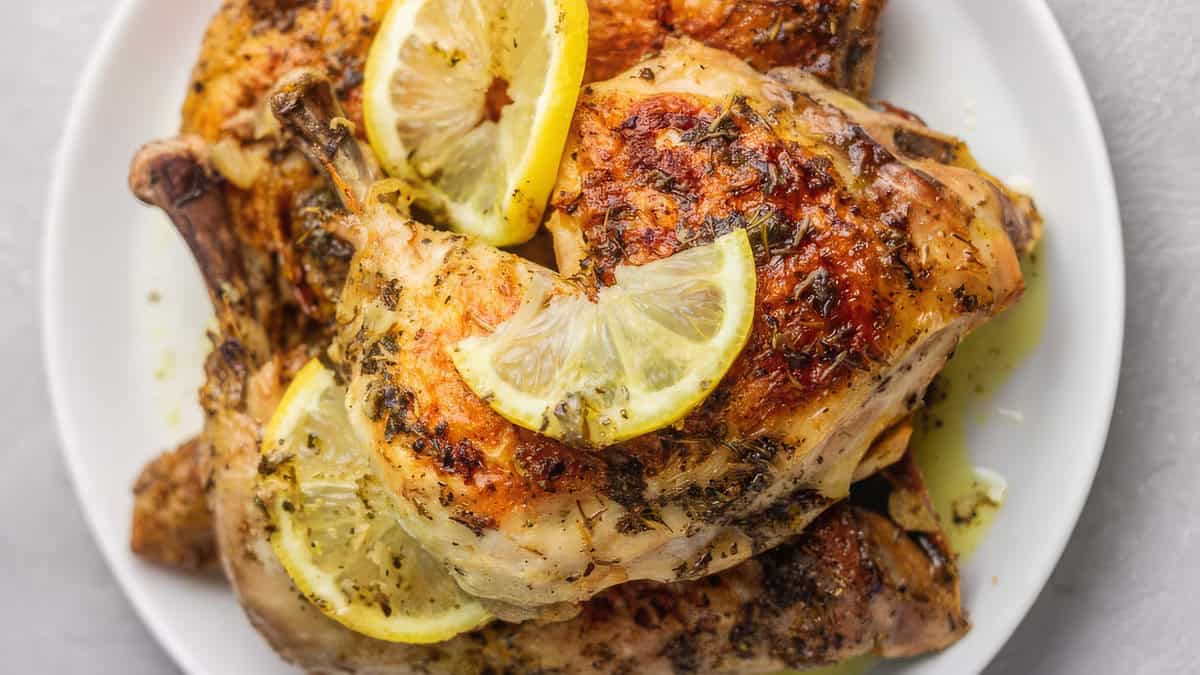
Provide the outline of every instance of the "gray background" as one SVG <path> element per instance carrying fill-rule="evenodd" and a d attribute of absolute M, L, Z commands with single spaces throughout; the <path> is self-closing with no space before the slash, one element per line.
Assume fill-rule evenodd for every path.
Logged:
<path fill-rule="evenodd" d="M 1098 108 L 1111 152 L 1121 199 L 1129 266 L 1127 339 L 1117 411 L 1099 476 L 1082 520 L 1045 593 L 987 675 L 1062 673 L 1200 673 L 1200 456 L 1200 282 L 1200 57 L 1200 3 L 1193 0 L 1049 0 L 1077 55 Z M 16 673 L 120 672 L 135 675 L 177 671 L 134 615 L 87 532 L 60 457 L 42 373 L 37 314 L 37 264 L 42 212 L 53 154 L 79 72 L 116 0 L 7 0 L 0 32 L 0 156 L 0 306 L 6 310 L 0 325 L 0 353 L 7 385 L 0 389 L 0 429 L 3 435 L 0 485 L 0 671 Z"/>

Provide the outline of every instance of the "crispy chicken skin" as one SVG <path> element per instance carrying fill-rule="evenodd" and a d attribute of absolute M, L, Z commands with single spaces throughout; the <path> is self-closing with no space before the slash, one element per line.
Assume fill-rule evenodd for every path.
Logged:
<path fill-rule="evenodd" d="M 404 527 L 474 595 L 519 607 L 577 603 L 612 585 L 634 580 L 679 581 L 722 571 L 793 536 L 848 491 L 874 439 L 908 415 L 963 336 L 1020 297 L 1024 285 L 1010 231 L 1036 231 L 1040 222 L 1028 201 L 1014 203 L 990 177 L 969 168 L 903 152 L 894 139 L 914 137 L 956 148 L 957 164 L 972 165 L 967 149 L 901 116 L 876 112 L 795 69 L 767 77 L 725 52 L 680 39 L 629 72 L 585 88 L 555 197 L 554 227 L 562 266 L 582 270 L 568 281 L 519 258 L 454 235 L 367 218 L 340 308 L 338 345 L 350 384 L 348 403 L 402 508 Z M 758 286 L 755 327 L 749 343 L 713 395 L 678 425 L 599 451 L 567 447 L 507 422 L 459 379 L 448 355 L 455 344 L 507 321 L 540 276 L 563 294 L 579 293 L 577 285 L 608 285 L 614 266 L 658 260 L 739 227 L 748 230 L 757 252 Z"/>
<path fill-rule="evenodd" d="M 303 65 L 318 68 L 331 78 L 346 116 L 362 129 L 360 85 L 368 46 L 391 0 L 340 0 L 336 2 L 307 2 L 303 0 L 225 0 L 205 36 L 183 109 L 182 132 L 212 147 L 216 167 L 211 174 L 184 177 L 197 183 L 215 180 L 226 195 L 229 231 L 221 235 L 240 249 L 226 257 L 240 269 L 242 299 L 253 306 L 253 315 L 271 348 L 289 348 L 327 333 L 352 249 L 322 228 L 332 197 L 322 177 L 298 154 L 290 152 L 266 103 L 267 93 L 285 73 Z M 874 58 L 875 25 L 885 0 L 847 0 L 667 2 L 591 0 L 591 45 L 588 70 L 591 80 L 611 76 L 659 48 L 670 31 L 677 29 L 717 43 L 726 42 L 758 66 L 797 64 L 859 95 L 869 88 Z M 150 555 L 150 532 L 159 541 L 155 546 L 186 550 L 188 540 L 167 541 L 176 532 L 151 509 L 135 509 L 133 531 L 139 534 L 134 547 Z M 142 493 L 152 493 L 154 479 L 168 480 L 169 473 L 150 471 L 139 484 Z M 169 483 L 158 489 L 160 495 L 172 493 Z"/>
<path fill-rule="evenodd" d="M 867 652 L 893 656 L 912 655 L 947 646 L 969 627 L 959 604 L 957 578 L 950 553 L 935 528 L 900 529 L 889 517 L 887 492 L 908 494 L 906 522 L 936 523 L 918 474 L 903 463 L 854 500 L 834 507 L 805 533 L 756 560 L 707 579 L 666 585 L 646 582 L 614 587 L 584 605 L 578 618 L 550 625 L 501 623 L 432 647 L 375 642 L 325 618 L 296 592 L 269 545 L 270 524 L 259 506 L 256 482 L 260 461 L 258 438 L 292 376 L 314 352 L 302 347 L 263 356 L 243 347 L 236 336 L 225 335 L 208 358 L 201 402 L 207 414 L 205 439 L 213 446 L 192 476 L 211 476 L 206 485 L 223 567 L 251 621 L 285 658 L 310 672 L 391 675 L 426 673 L 465 675 L 502 672 L 659 673 L 764 673 L 832 662 Z M 185 184 L 167 184 L 154 193 L 179 227 L 190 228 L 192 246 L 220 236 L 194 227 L 221 228 L 223 224 L 202 215 L 221 212 L 222 189 L 210 181 L 193 190 Z M 204 155 L 191 153 L 192 144 L 184 141 L 148 145 L 135 162 L 134 184 L 146 184 L 159 167 L 195 163 L 194 171 L 205 173 Z M 221 293 L 213 292 L 214 303 L 225 302 Z M 890 441 L 881 454 L 895 452 Z M 193 483 L 187 494 L 204 489 Z M 218 315 L 229 309 L 218 303 Z"/>
<path fill-rule="evenodd" d="M 319 68 L 333 79 L 347 115 L 362 131 L 361 86 L 367 51 L 390 0 L 339 0 L 332 2 L 301 0 L 226 0 L 208 27 L 182 112 L 182 133 L 212 143 L 212 164 L 226 178 L 225 189 L 234 229 L 248 259 L 248 283 L 254 295 L 275 300 L 275 315 L 264 316 L 264 329 L 281 345 L 302 331 L 284 320 L 328 326 L 341 279 L 329 279 L 322 264 L 314 265 L 313 248 L 319 258 L 340 252 L 342 269 L 350 252 L 325 237 L 312 210 L 325 206 L 326 190 L 323 180 L 301 154 L 289 151 L 265 102 L 268 91 L 287 72 L 303 66 Z M 297 239 L 314 246 L 295 246 Z"/>
<path fill-rule="evenodd" d="M 297 595 L 268 545 L 268 529 L 255 495 L 260 431 L 298 367 L 324 350 L 336 326 L 332 316 L 354 248 L 371 229 L 338 211 L 346 195 L 288 146 L 290 136 L 269 113 L 268 91 L 295 67 L 314 66 L 329 76 L 347 117 L 362 126 L 358 88 L 366 49 L 387 1 L 227 0 L 209 31 L 184 113 L 185 138 L 149 147 L 135 162 L 132 183 L 139 197 L 166 210 L 193 248 L 221 320 L 200 398 L 207 416 L 204 444 L 160 459 L 140 482 L 134 532 L 142 525 L 143 551 L 188 545 L 175 519 L 154 521 L 152 505 L 174 499 L 174 511 L 212 520 L 222 564 L 252 622 L 284 657 L 310 672 L 367 674 L 536 672 L 629 673 L 764 673 L 828 663 L 870 652 L 891 656 L 915 655 L 950 645 L 967 630 L 952 557 L 938 531 L 918 474 L 906 461 L 820 515 L 832 499 L 803 492 L 787 514 L 775 509 L 752 548 L 773 550 L 725 571 L 710 563 L 670 578 L 708 577 L 668 584 L 645 581 L 588 589 L 574 619 L 549 625 L 500 623 L 439 645 L 422 647 L 376 642 L 334 624 Z M 670 2 L 638 36 L 624 22 L 653 3 L 593 2 L 591 74 L 625 67 L 665 45 L 673 29 L 726 44 L 758 67 L 794 64 L 861 95 L 869 86 L 879 2 Z M 534 265 L 401 220 L 374 230 L 376 236 L 399 236 L 412 274 L 453 259 L 455 250 L 478 256 L 494 282 L 485 294 L 544 271 Z M 577 451 L 527 438 L 517 490 L 538 499 L 581 478 L 558 455 Z M 845 461 L 843 470 L 857 481 L 894 463 L 912 431 L 903 421 L 864 433 L 861 462 Z M 452 429 L 418 421 L 404 433 L 430 434 L 438 469 L 457 481 L 474 468 L 474 456 L 446 440 Z M 622 451 L 615 468 L 601 461 L 602 499 L 613 500 L 609 470 L 628 477 L 662 471 L 669 452 Z M 490 524 L 472 510 L 487 503 L 489 487 L 477 480 L 453 485 L 472 503 L 466 514 L 447 513 L 468 542 Z M 576 225 L 559 262 L 599 270 L 603 259 Z M 367 281 L 361 266 L 349 294 L 365 306 L 386 302 L 391 291 Z M 379 430 L 386 438 L 393 400 L 365 392 L 371 381 L 360 377 L 360 400 L 384 404 Z M 925 509 L 923 519 L 888 513 L 888 492 Z M 631 501 L 635 526 L 653 530 L 655 513 Z M 562 293 L 604 279 L 592 272 L 562 285 Z M 751 473 L 762 470 L 761 456 L 753 447 L 743 459 Z M 497 311 L 496 320 L 520 300 L 515 285 Z M 738 499 L 736 486 L 732 492 L 703 491 L 697 499 Z M 347 361 L 361 372 L 372 346 Z M 434 289 L 434 278 L 417 279 L 417 295 Z M 409 365 L 423 368 L 431 362 L 418 349 Z M 440 261 L 425 256 L 430 246 L 450 253 Z M 918 141 L 914 144 L 935 155 L 948 150 Z M 170 565 L 184 557 L 168 553 L 157 556 Z M 357 347 L 343 329 L 342 347 Z"/>
<path fill-rule="evenodd" d="M 887 0 L 588 0 L 591 19 L 589 60 L 586 81 L 606 80 L 636 64 L 639 60 L 660 50 L 670 35 L 684 35 L 734 54 L 761 71 L 780 66 L 795 66 L 817 75 L 831 85 L 861 98 L 869 94 L 874 67 L 878 18 Z"/>
<path fill-rule="evenodd" d="M 588 81 L 608 79 L 660 48 L 669 34 L 682 34 L 730 51 L 762 70 L 778 66 L 798 66 L 855 95 L 866 96 L 872 79 L 878 18 L 887 0 L 589 0 L 590 20 Z M 361 123 L 361 81 L 369 44 L 392 0 L 338 0 L 330 3 L 307 0 L 226 0 L 207 31 L 185 106 L 183 132 L 198 134 L 212 142 L 229 133 L 252 131 L 257 120 L 248 114 L 282 75 L 298 67 L 319 67 L 333 80 L 350 120 Z"/>
<path fill-rule="evenodd" d="M 215 565 L 218 560 L 212 514 L 207 504 L 205 488 L 207 478 L 203 471 L 206 456 L 210 451 L 207 439 L 202 436 L 185 443 L 175 450 L 165 453 L 146 465 L 134 485 L 134 511 L 131 535 L 131 550 L 143 558 L 166 566 L 189 570 L 201 570 Z"/>
<path fill-rule="evenodd" d="M 299 315 L 327 325 L 331 317 L 337 291 L 292 242 L 300 238 L 319 245 L 327 239 L 307 236 L 320 227 L 308 215 L 315 200 L 319 206 L 325 183 L 298 154 L 285 152 L 280 134 L 266 106 L 267 93 L 283 75 L 299 67 L 314 67 L 329 76 L 347 116 L 363 136 L 361 86 L 369 45 L 392 0 L 225 0 L 206 33 L 183 110 L 181 133 L 197 136 L 214 145 L 213 162 L 226 179 L 229 206 L 238 238 L 249 248 L 245 255 L 250 291 L 274 303 L 262 327 L 279 342 L 297 330 L 285 320 Z M 886 0 L 590 0 L 591 36 L 588 71 L 592 80 L 610 77 L 660 47 L 669 33 L 681 32 L 732 50 L 761 68 L 796 64 L 859 96 L 867 93 L 873 68 L 877 18 Z"/>

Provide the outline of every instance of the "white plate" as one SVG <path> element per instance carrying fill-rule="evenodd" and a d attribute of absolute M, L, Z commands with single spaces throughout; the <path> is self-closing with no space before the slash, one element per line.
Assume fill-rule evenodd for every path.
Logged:
<path fill-rule="evenodd" d="M 931 2 L 927 0 L 893 0 L 885 16 L 877 93 L 923 115 L 934 127 L 965 136 L 983 165 L 1000 176 L 1028 176 L 1047 220 L 1051 315 L 1042 343 L 995 399 L 996 405 L 1024 410 L 1023 425 L 994 416 L 971 428 L 971 447 L 977 462 L 1002 471 L 1011 485 L 1008 501 L 984 545 L 963 569 L 963 588 L 975 629 L 945 654 L 888 666 L 887 671 L 926 675 L 964 675 L 982 670 L 1025 615 L 1060 556 L 1088 492 L 1105 441 L 1118 375 L 1123 319 L 1123 261 L 1115 194 L 1103 138 L 1077 66 L 1047 7 L 1038 0 Z M 128 161 L 141 142 L 174 133 L 178 108 L 206 21 L 219 4 L 216 0 L 127 0 L 109 26 L 79 90 L 57 164 L 44 245 L 44 334 L 48 373 L 67 462 L 92 529 L 119 580 L 148 625 L 183 668 L 191 674 L 291 673 L 250 627 L 223 583 L 173 574 L 142 564 L 127 551 L 130 484 L 144 461 L 200 428 L 194 391 L 199 382 L 208 304 L 190 256 L 162 217 L 136 204 L 124 184 Z M 146 300 L 151 289 L 162 293 L 161 303 Z"/>

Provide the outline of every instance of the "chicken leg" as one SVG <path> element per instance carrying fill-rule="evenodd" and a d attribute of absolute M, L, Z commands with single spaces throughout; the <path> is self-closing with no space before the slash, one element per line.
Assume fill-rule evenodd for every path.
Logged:
<path fill-rule="evenodd" d="M 794 69 L 766 76 L 725 52 L 681 39 L 638 67 L 653 70 L 652 80 L 629 73 L 589 87 L 579 106 L 555 197 L 556 239 L 570 241 L 584 272 L 569 279 L 469 239 L 396 217 L 361 217 L 357 254 L 339 306 L 338 354 L 349 385 L 348 407 L 397 500 L 404 528 L 473 595 L 531 611 L 584 600 L 611 586 L 634 580 L 677 581 L 716 573 L 788 540 L 849 491 L 874 440 L 910 414 L 961 338 L 1018 299 L 1023 289 L 1015 232 L 1036 233 L 1041 223 L 1030 202 L 1013 199 L 956 144 L 904 117 L 875 111 Z M 487 333 L 513 315 L 536 277 L 560 296 L 611 283 L 614 267 L 658 260 L 739 227 L 749 231 L 756 247 L 759 295 L 751 340 L 713 395 L 677 426 L 600 450 L 570 447 L 509 423 L 466 386 L 453 367 L 449 352 L 460 340 Z M 949 164 L 904 151 L 895 138 L 928 138 L 957 149 Z"/>
<path fill-rule="evenodd" d="M 937 533 L 904 532 L 878 511 L 848 504 L 837 505 L 801 536 L 761 558 L 706 580 L 674 584 L 636 583 L 617 587 L 586 603 L 577 619 L 551 625 L 501 623 L 433 647 L 382 643 L 354 633 L 324 617 L 299 596 L 271 551 L 267 538 L 270 525 L 255 504 L 255 483 L 259 458 L 257 443 L 263 421 L 271 414 L 281 390 L 306 354 L 273 355 L 254 371 L 245 351 L 230 345 L 210 357 L 204 398 L 209 415 L 206 436 L 214 446 L 211 494 L 224 566 L 250 619 L 284 657 L 310 672 L 397 675 L 416 673 L 471 675 L 507 670 L 530 672 L 565 670 L 587 674 L 708 672 L 721 673 L 764 673 L 831 662 L 872 651 L 898 657 L 940 648 L 956 640 L 968 627 L 959 604 L 953 563 Z M 355 216 L 345 215 L 345 224 L 330 227 L 357 239 Z M 915 487 L 917 499 L 929 507 L 921 489 Z M 887 503 L 875 497 L 863 503 Z M 178 226 L 189 227 L 174 213 Z"/>

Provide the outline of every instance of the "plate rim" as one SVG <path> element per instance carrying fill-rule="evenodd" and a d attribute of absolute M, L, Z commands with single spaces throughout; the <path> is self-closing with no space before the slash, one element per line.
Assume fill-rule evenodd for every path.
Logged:
<path fill-rule="evenodd" d="M 64 421 L 66 378 L 52 352 L 60 336 L 55 298 L 59 289 L 53 255 L 59 246 L 64 228 L 62 212 L 67 194 L 67 185 L 73 158 L 79 151 L 85 114 L 99 94 L 101 73 L 108 69 L 114 57 L 118 41 L 126 35 L 130 21 L 142 0 L 120 0 L 101 30 L 97 41 L 90 51 L 76 87 L 51 167 L 50 182 L 45 205 L 40 256 L 40 286 L 41 352 L 59 449 L 87 527 L 108 568 L 142 624 L 172 661 L 185 673 L 191 675 L 205 672 L 191 657 L 191 653 L 162 622 L 155 620 L 144 586 L 136 581 L 132 567 L 123 563 L 110 539 L 104 536 L 97 515 L 87 506 L 96 500 L 80 472 L 79 450 L 69 435 Z"/>
<path fill-rule="evenodd" d="M 992 664 L 999 653 L 1010 641 L 1046 588 L 1050 578 L 1057 569 L 1076 529 L 1093 488 L 1100 465 L 1106 450 L 1121 377 L 1121 369 L 1124 356 L 1127 282 L 1126 258 L 1119 198 L 1108 146 L 1094 101 L 1074 52 L 1061 25 L 1046 0 L 1028 0 L 1024 3 L 1034 16 L 1034 29 L 1040 33 L 1054 55 L 1052 67 L 1061 71 L 1068 89 L 1066 100 L 1083 103 L 1076 120 L 1081 126 L 1080 132 L 1089 140 L 1089 150 L 1098 153 L 1099 162 L 1091 164 L 1092 181 L 1104 187 L 1096 205 L 1115 226 L 1106 236 L 1116 239 L 1110 245 L 1115 256 L 1116 268 L 1113 273 L 1117 295 L 1109 300 L 1115 305 L 1114 315 L 1118 317 L 1114 342 L 1114 349 L 1109 366 L 1113 376 L 1107 379 L 1102 398 L 1106 402 L 1103 426 L 1091 443 L 1084 443 L 1081 447 L 1095 448 L 1089 455 L 1085 481 L 1086 489 L 1078 491 L 1063 505 L 1071 517 L 1064 521 L 1051 546 L 1050 564 L 1043 567 L 1037 574 L 1037 592 L 1028 594 L 1015 604 L 1018 611 L 1011 611 L 998 628 L 1006 637 L 980 650 L 974 670 L 979 673 Z"/>
<path fill-rule="evenodd" d="M 123 560 L 111 538 L 104 535 L 93 509 L 87 507 L 96 500 L 80 472 L 80 445 L 71 438 L 65 423 L 67 378 L 54 355 L 61 336 L 59 310 L 54 301 L 60 289 L 54 255 L 63 237 L 63 211 L 73 158 L 80 152 L 83 121 L 99 95 L 100 75 L 110 67 L 118 42 L 126 36 L 132 16 L 145 0 L 121 0 L 106 21 L 82 71 L 52 163 L 44 214 L 40 256 L 40 284 L 39 305 L 42 360 L 60 452 L 87 526 L 108 567 L 139 618 L 164 651 L 187 674 L 206 672 L 191 656 L 191 650 L 159 621 L 151 609 L 144 585 L 136 580 L 136 569 Z M 1104 189 L 1094 205 L 1114 226 L 1107 234 L 1117 265 L 1113 273 L 1117 294 L 1111 300 L 1118 318 L 1109 367 L 1114 376 L 1105 380 L 1103 425 L 1097 425 L 1091 441 L 1080 446 L 1091 450 L 1080 476 L 1086 487 L 1065 500 L 1062 510 L 1070 515 L 1048 543 L 1052 561 L 1037 573 L 1037 591 L 1020 599 L 997 628 L 1004 637 L 977 651 L 975 672 L 982 672 L 1008 642 L 1043 592 L 1050 577 L 1057 568 L 1089 498 L 1107 444 L 1120 380 L 1125 338 L 1127 275 L 1119 199 L 1110 154 L 1095 104 L 1066 35 L 1046 0 L 1023 0 L 1033 19 L 1032 29 L 1037 31 L 1054 56 L 1051 67 L 1059 71 L 1068 89 L 1066 99 L 1082 104 L 1075 117 L 1091 151 L 1101 160 L 1090 165 L 1090 182 Z"/>

